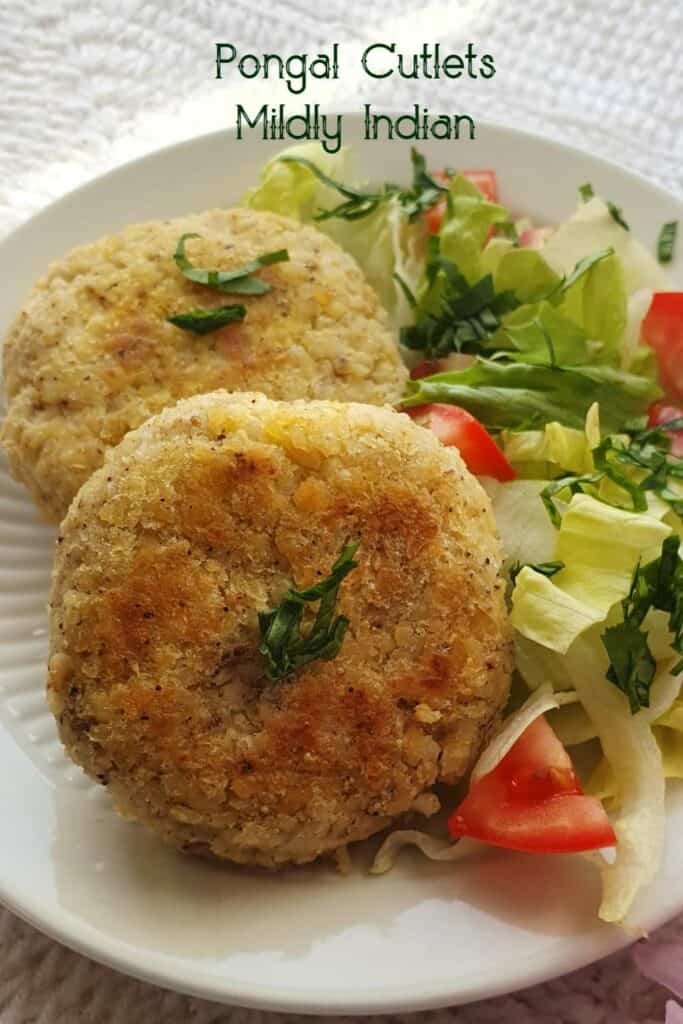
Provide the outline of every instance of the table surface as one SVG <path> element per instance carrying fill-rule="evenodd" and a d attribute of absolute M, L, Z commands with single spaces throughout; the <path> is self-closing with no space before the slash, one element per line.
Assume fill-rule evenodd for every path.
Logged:
<path fill-rule="evenodd" d="M 391 5 L 373 0 L 231 0 L 229 5 L 206 0 L 102 0 L 86 5 L 76 0 L 38 1 L 31 4 L 0 5 L 0 235 L 22 222 L 54 198 L 107 169 L 169 143 L 231 125 L 235 104 L 311 101 L 339 109 L 360 109 L 363 102 L 408 109 L 416 102 L 435 111 L 461 112 L 546 134 L 614 160 L 683 195 L 683 66 L 679 58 L 683 32 L 683 4 L 676 0 L 500 0 L 392 0 Z M 59 946 L 5 911 L 0 911 L 0 1021 L 4 1024 L 115 1024 L 188 1024 L 285 1024 L 291 1017 L 217 1006 L 123 977 Z M 642 1024 L 663 1020 L 666 993 L 640 976 L 627 951 L 562 979 L 510 996 L 454 1010 L 383 1018 L 390 1021 L 529 1024 Z M 411 54 L 424 42 L 458 52 L 471 40 L 478 52 L 493 54 L 498 74 L 486 81 L 372 80 L 361 74 L 359 57 L 371 42 L 393 41 L 398 51 Z M 315 53 L 340 43 L 341 73 L 337 81 L 319 81 L 300 98 L 289 95 L 283 83 L 214 79 L 214 42 L 231 40 L 241 53 Z M 655 939 L 683 939 L 683 917 L 656 935 Z"/>

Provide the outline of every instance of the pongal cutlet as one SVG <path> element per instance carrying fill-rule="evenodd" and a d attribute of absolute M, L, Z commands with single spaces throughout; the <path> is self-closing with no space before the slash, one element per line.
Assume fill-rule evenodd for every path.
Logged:
<path fill-rule="evenodd" d="M 378 404 L 397 400 L 407 377 L 379 302 L 351 257 L 319 232 L 272 213 L 233 208 L 129 226 L 120 233 L 75 249 L 56 262 L 32 291 L 8 335 L 4 356 L 4 379 L 8 412 L 1 435 L 14 477 L 24 482 L 47 518 L 59 522 L 81 484 L 102 464 L 105 452 L 133 428 L 178 399 L 219 389 L 261 391 L 276 399 L 317 398 L 359 401 Z M 187 259 L 195 266 L 229 272 L 264 254 L 286 249 L 288 260 L 259 269 L 258 279 L 271 288 L 265 295 L 231 295 L 188 279 L 173 260 L 178 240 L 184 234 L 196 236 L 186 242 Z M 168 321 L 198 307 L 211 310 L 228 303 L 244 305 L 245 318 L 200 335 Z"/>
<path fill-rule="evenodd" d="M 108 788 L 117 808 L 184 850 L 266 867 L 309 861 L 379 831 L 410 809 L 439 780 L 454 782 L 464 775 L 497 721 L 508 691 L 510 657 L 498 544 L 488 499 L 457 453 L 409 419 L 387 408 L 321 401 L 288 403 L 222 391 L 182 401 L 128 434 L 81 489 L 61 527 L 53 580 L 48 698 L 70 757 Z M 346 557 L 325 626 L 336 638 L 309 660 L 293 656 L 312 649 L 320 605 L 307 604 L 288 667 L 271 629 L 275 616 L 296 605 L 288 594 L 330 580 Z"/>

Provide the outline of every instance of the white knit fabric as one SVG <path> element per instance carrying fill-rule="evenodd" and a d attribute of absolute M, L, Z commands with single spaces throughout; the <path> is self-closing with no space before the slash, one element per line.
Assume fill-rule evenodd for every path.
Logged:
<path fill-rule="evenodd" d="M 678 0 L 505 0 L 335 0 L 101 0 L 89 4 L 79 0 L 5 0 L 0 6 L 0 235 L 23 221 L 53 198 L 101 172 L 164 144 L 229 125 L 235 103 L 296 102 L 280 84 L 213 79 L 214 42 L 234 42 L 243 52 L 309 52 L 340 41 L 343 72 L 338 82 L 316 82 L 303 98 L 341 109 L 359 109 L 363 102 L 401 108 L 418 101 L 434 110 L 457 111 L 546 133 L 615 160 L 683 195 L 683 4 Z M 286 1023 L 294 1018 L 220 1007 L 133 981 L 61 948 L 6 912 L 0 912 L 0 1021 L 4 1024 L 235 1024 Z M 565 978 L 521 993 L 455 1010 L 384 1019 L 462 1024 L 641 1024 L 663 1020 L 665 994 L 639 977 L 626 953 Z M 440 42 L 456 51 L 469 41 L 496 58 L 497 76 L 488 82 L 371 80 L 358 72 L 359 53 L 371 41 L 394 41 L 409 54 L 423 42 Z M 683 938 L 683 918 L 666 928 L 665 936 Z"/>

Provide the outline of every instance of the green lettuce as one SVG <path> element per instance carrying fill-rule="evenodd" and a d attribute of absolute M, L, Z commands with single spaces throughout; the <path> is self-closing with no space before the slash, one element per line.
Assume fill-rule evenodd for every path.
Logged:
<path fill-rule="evenodd" d="M 479 280 L 484 274 L 481 259 L 482 251 L 491 227 L 509 220 L 508 212 L 501 206 L 487 201 L 476 186 L 460 175 L 456 175 L 451 182 L 449 190 L 449 202 L 439 235 L 441 256 L 453 263 L 471 284 Z"/>
<path fill-rule="evenodd" d="M 275 212 L 305 223 L 312 223 L 315 214 L 338 201 L 338 193 L 325 185 L 307 168 L 301 164 L 281 162 L 281 156 L 294 156 L 312 161 L 329 177 L 343 181 L 348 179 L 350 173 L 351 157 L 349 149 L 344 147 L 334 154 L 329 154 L 318 143 L 308 142 L 287 148 L 265 164 L 261 171 L 259 184 L 248 191 L 243 200 L 243 204 L 253 209 Z"/>
<path fill-rule="evenodd" d="M 661 394 L 658 388 L 651 380 L 607 366 L 553 366 L 479 358 L 464 370 L 443 373 L 410 382 L 401 404 L 406 407 L 432 402 L 442 402 L 462 406 L 478 418 L 488 429 L 497 430 L 507 427 L 521 429 L 557 421 L 580 430 L 588 411 L 595 402 L 599 403 L 603 431 L 614 434 L 627 422 L 644 416 L 650 403 Z"/>
<path fill-rule="evenodd" d="M 500 258 L 494 268 L 494 280 L 497 291 L 512 290 L 522 303 L 534 303 L 546 296 L 556 288 L 560 281 L 560 277 L 549 265 L 538 250 L 514 247 L 507 241 L 508 248 L 500 254 Z M 493 239 L 487 249 L 496 241 L 504 241 Z"/>
<path fill-rule="evenodd" d="M 628 595 L 634 570 L 641 560 L 647 560 L 658 550 L 672 529 L 648 513 L 636 514 L 613 507 L 584 494 L 576 494 L 572 499 L 562 519 L 553 558 L 564 563 L 565 568 L 550 579 L 526 566 L 519 573 L 512 596 L 511 622 L 520 634 L 539 644 L 564 655 L 577 638 L 590 627 L 605 620 L 611 608 Z"/>
<path fill-rule="evenodd" d="M 327 154 L 318 143 L 303 143 L 284 150 L 264 165 L 259 184 L 246 193 L 244 204 L 253 209 L 271 211 L 291 217 L 305 224 L 314 224 L 316 228 L 333 239 L 355 259 L 396 326 L 411 319 L 411 311 L 404 292 L 396 282 L 394 275 L 398 274 L 412 290 L 417 289 L 423 270 L 427 251 L 427 234 L 421 218 L 411 222 L 403 211 L 399 199 L 395 196 L 380 204 L 372 213 L 357 220 L 345 220 L 341 218 L 315 219 L 317 214 L 338 204 L 339 194 L 320 181 L 310 169 L 301 164 L 281 161 L 283 155 L 311 161 L 325 174 L 337 181 L 351 183 L 353 178 L 350 151 L 344 148 L 335 154 Z"/>
<path fill-rule="evenodd" d="M 584 430 L 567 427 L 556 421 L 546 424 L 542 430 L 514 432 L 504 431 L 501 440 L 505 455 L 520 477 L 546 480 L 569 473 L 578 474 L 593 473 L 594 463 L 592 451 L 600 442 L 599 406 L 594 403 L 587 412 Z"/>
<path fill-rule="evenodd" d="M 619 260 L 623 271 L 625 287 L 628 295 L 642 288 L 661 290 L 666 287 L 666 277 L 652 254 L 626 230 L 615 221 L 604 201 L 598 197 L 594 197 L 589 202 L 581 203 L 574 214 L 560 225 L 543 247 L 542 255 L 558 273 L 568 273 L 577 262 L 600 248 L 611 247 Z"/>

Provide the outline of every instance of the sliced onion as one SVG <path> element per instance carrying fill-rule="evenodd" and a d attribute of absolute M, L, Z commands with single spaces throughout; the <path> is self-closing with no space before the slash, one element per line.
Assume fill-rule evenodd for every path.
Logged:
<path fill-rule="evenodd" d="M 378 851 L 369 872 L 375 874 L 384 874 L 393 868 L 398 853 L 407 846 L 412 846 L 420 850 L 428 859 L 436 861 L 453 861 L 462 857 L 467 853 L 467 847 L 461 843 L 439 838 L 417 830 L 397 830 L 387 837 Z"/>
<path fill-rule="evenodd" d="M 532 722 L 545 713 L 562 705 L 576 702 L 578 698 L 574 691 L 554 692 L 549 684 L 544 684 L 534 690 L 524 704 L 504 721 L 502 727 L 482 753 L 475 765 L 471 775 L 472 782 L 493 771 Z"/>

